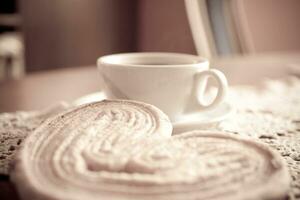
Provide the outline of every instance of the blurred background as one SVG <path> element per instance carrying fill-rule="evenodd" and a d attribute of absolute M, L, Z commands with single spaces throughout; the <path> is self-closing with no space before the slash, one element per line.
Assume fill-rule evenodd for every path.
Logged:
<path fill-rule="evenodd" d="M 225 66 L 243 63 L 247 68 L 257 61 L 279 65 L 285 63 L 283 67 L 298 73 L 300 61 L 300 0 L 166 0 L 38 0 L 0 0 L 0 80 L 17 79 L 33 72 L 61 68 L 95 65 L 96 59 L 100 56 L 114 53 L 140 51 L 161 51 L 197 54 L 210 58 L 213 64 L 222 65 L 224 71 L 232 71 L 232 68 Z M 254 68 L 255 73 L 260 68 Z"/>

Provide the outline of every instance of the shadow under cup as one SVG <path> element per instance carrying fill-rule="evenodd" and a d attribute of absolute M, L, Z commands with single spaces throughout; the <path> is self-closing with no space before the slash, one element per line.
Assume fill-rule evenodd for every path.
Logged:
<path fill-rule="evenodd" d="M 196 56 L 186 54 L 170 53 L 127 53 L 123 54 L 116 54 L 102 57 L 97 60 L 97 65 L 104 82 L 104 92 L 109 99 L 127 99 L 145 102 L 156 106 L 166 113 L 172 121 L 177 121 L 175 120 L 188 112 L 192 112 L 206 110 L 213 107 L 212 104 L 219 104 L 224 98 L 225 91 L 227 84 L 225 76 L 220 72 L 216 70 L 209 70 L 209 63 L 207 59 Z M 215 100 L 211 103 L 206 103 L 201 102 L 203 94 L 205 89 L 208 76 L 214 76 L 218 82 L 218 94 Z M 218 97 L 218 102 L 215 101 Z"/>

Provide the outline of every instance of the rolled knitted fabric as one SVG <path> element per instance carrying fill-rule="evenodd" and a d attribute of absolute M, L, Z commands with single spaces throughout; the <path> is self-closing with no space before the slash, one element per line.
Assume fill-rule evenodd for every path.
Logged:
<path fill-rule="evenodd" d="M 154 106 L 140 102 L 119 100 L 105 100 L 76 108 L 47 120 L 26 139 L 16 160 L 12 175 L 12 179 L 22 199 L 79 199 L 101 199 L 124 200 L 153 199 L 164 200 L 215 199 L 268 199 L 284 197 L 289 189 L 289 176 L 287 170 L 280 157 L 266 146 L 256 142 L 223 133 L 198 131 L 189 132 L 172 137 L 172 126 L 167 116 Z"/>

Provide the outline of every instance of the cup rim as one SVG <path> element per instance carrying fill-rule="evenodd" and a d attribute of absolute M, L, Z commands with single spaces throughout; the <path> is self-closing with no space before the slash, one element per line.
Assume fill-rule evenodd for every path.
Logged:
<path fill-rule="evenodd" d="M 180 67 L 189 68 L 198 68 L 201 66 L 208 66 L 209 62 L 207 58 L 201 57 L 196 55 L 192 55 L 183 53 L 161 52 L 132 52 L 128 53 L 123 53 L 107 55 L 98 58 L 97 60 L 97 64 L 98 68 L 101 64 L 109 65 L 109 66 L 133 68 L 147 68 L 151 67 L 152 69 L 155 68 L 182 68 Z M 160 56 L 164 57 L 175 58 L 190 59 L 192 63 L 176 64 L 165 64 L 160 65 L 154 64 L 141 64 L 123 63 L 116 61 L 123 57 L 139 58 L 144 57 L 160 57 Z"/>

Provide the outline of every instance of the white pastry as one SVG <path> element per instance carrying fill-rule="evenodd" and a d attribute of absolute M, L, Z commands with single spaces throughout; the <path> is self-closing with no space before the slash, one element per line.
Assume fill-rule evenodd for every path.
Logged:
<path fill-rule="evenodd" d="M 285 196 L 289 188 L 289 176 L 283 161 L 278 155 L 262 144 L 223 133 L 196 131 L 185 133 L 172 137 L 172 126 L 166 115 L 152 105 L 133 101 L 113 100 L 108 100 L 82 106 L 71 111 L 66 112 L 46 121 L 26 139 L 15 164 L 12 179 L 23 199 L 83 199 L 144 200 L 155 200 L 223 199 L 233 200 L 242 199 L 277 199 Z"/>

